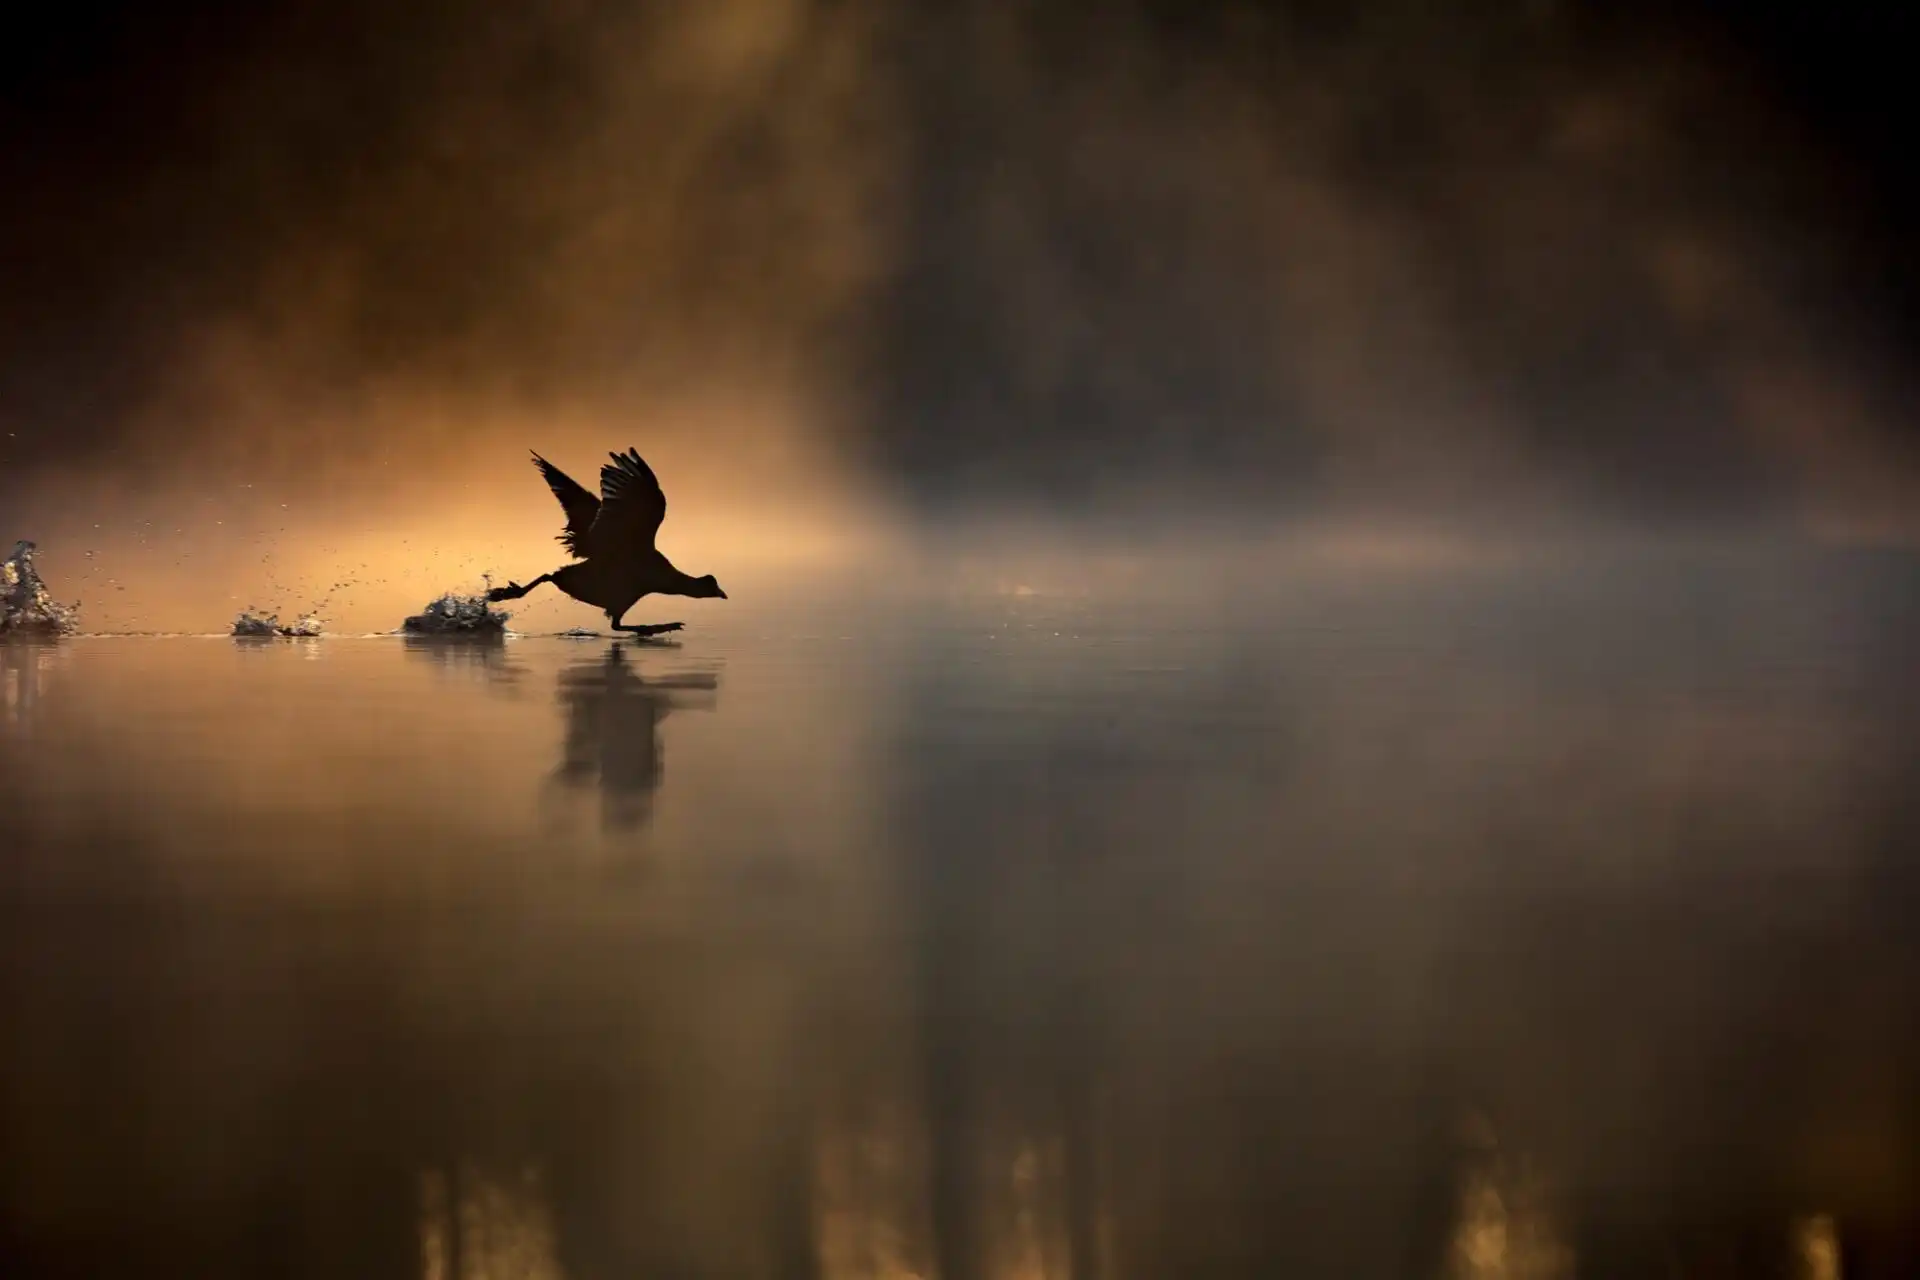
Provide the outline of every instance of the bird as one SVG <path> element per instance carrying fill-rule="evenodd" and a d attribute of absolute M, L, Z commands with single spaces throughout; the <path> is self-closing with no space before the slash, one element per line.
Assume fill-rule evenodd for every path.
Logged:
<path fill-rule="evenodd" d="M 565 513 L 566 525 L 557 539 L 576 560 L 523 585 L 513 582 L 487 592 L 489 602 L 519 598 L 549 581 L 573 599 L 605 610 L 613 630 L 641 636 L 681 630 L 683 622 L 628 626 L 622 621 L 626 612 L 647 595 L 676 595 L 692 598 L 728 598 L 712 574 L 693 576 L 678 569 L 654 546 L 657 532 L 666 515 L 666 498 L 653 471 L 634 448 L 609 454 L 610 462 L 601 467 L 601 494 L 598 498 L 535 451 L 531 458 Z"/>

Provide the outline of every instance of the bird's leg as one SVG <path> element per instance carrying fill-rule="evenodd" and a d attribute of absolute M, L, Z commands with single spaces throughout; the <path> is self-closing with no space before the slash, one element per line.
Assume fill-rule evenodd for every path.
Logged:
<path fill-rule="evenodd" d="M 648 636 L 680 630 L 685 625 L 681 622 L 673 622 L 651 625 L 625 625 L 620 621 L 624 614 L 623 609 L 619 614 L 609 611 L 610 629 L 638 636 Z"/>
<path fill-rule="evenodd" d="M 496 587 L 489 590 L 486 597 L 489 602 L 521 598 L 535 588 L 552 580 L 553 575 L 549 573 L 540 576 L 524 586 L 510 582 L 506 587 Z"/>

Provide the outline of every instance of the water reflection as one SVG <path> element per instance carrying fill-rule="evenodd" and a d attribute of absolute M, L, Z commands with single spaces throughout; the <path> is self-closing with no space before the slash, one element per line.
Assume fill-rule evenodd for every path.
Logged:
<path fill-rule="evenodd" d="M 258 657 L 266 661 L 264 655 L 275 654 L 280 655 L 293 654 L 306 661 L 318 661 L 323 659 L 329 651 L 329 643 L 321 637 L 313 636 L 237 635 L 231 637 L 234 653 Z"/>
<path fill-rule="evenodd" d="M 0 715 L 8 727 L 25 729 L 32 722 L 46 694 L 55 668 L 62 656 L 60 641 L 0 640 Z"/>
<path fill-rule="evenodd" d="M 444 675 L 464 677 L 481 683 L 505 685 L 517 683 L 526 673 L 526 665 L 514 659 L 504 638 L 496 635 L 426 635 L 406 634 L 400 638 L 403 648 L 410 657 L 430 663 Z"/>
<path fill-rule="evenodd" d="M 1797 1265 L 1796 1280 L 1841 1280 L 1842 1272 L 1840 1244 L 1836 1222 L 1831 1215 L 1817 1214 L 1798 1219 L 1791 1225 Z"/>
<path fill-rule="evenodd" d="M 570 665 L 559 676 L 557 696 L 565 724 L 561 761 L 553 776 L 563 787 L 599 788 L 603 828 L 612 831 L 631 831 L 647 823 L 663 778 L 664 767 L 660 725 L 676 709 L 712 710 L 719 678 L 711 672 L 682 672 L 644 678 L 629 658 L 626 644 L 615 642 L 597 659 Z"/>
<path fill-rule="evenodd" d="M 1506 1152 L 1483 1116 L 1463 1116 L 1464 1139 L 1458 1160 L 1456 1217 L 1444 1274 L 1446 1280 L 1570 1280 L 1579 1273 L 1555 1213 L 1551 1191 L 1529 1159 Z"/>
<path fill-rule="evenodd" d="M 1404 620 L 1342 634 L 1249 629 L 1154 636 L 1096 625 L 929 629 L 896 648 L 864 639 L 726 646 L 726 713 L 661 724 L 676 709 L 715 706 L 718 678 L 638 646 L 338 644 L 314 664 L 281 647 L 236 659 L 228 644 L 66 645 L 55 697 L 17 654 L 0 659 L 30 716 L 0 740 L 0 1069 L 0 1273 L 229 1275 L 1089 1277 L 1866 1277 L 1916 1274 L 1920 957 L 1909 908 L 1919 808 L 1910 684 L 1832 648 L 1756 662 L 1748 627 L 1581 651 L 1434 637 L 1410 645 Z M 569 871 L 594 846 L 540 808 L 555 780 L 601 805 L 609 829 L 651 819 L 647 877 Z M 671 733 L 673 802 L 652 810 Z"/>
<path fill-rule="evenodd" d="M 503 1179 L 471 1166 L 457 1166 L 451 1170 L 432 1170 L 421 1175 L 421 1280 L 564 1280 L 539 1168 L 526 1167 Z"/>

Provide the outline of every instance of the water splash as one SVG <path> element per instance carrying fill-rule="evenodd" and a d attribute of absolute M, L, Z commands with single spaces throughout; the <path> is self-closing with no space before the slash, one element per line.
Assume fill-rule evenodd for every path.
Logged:
<path fill-rule="evenodd" d="M 237 638 L 312 638 L 322 635 L 324 624 L 322 620 L 310 614 L 302 615 L 289 625 L 280 623 L 277 613 L 260 614 L 247 610 L 238 615 L 234 621 L 231 634 Z"/>
<path fill-rule="evenodd" d="M 77 628 L 78 604 L 62 605 L 54 601 L 33 566 L 36 544 L 22 539 L 0 565 L 0 635 L 58 636 L 70 633 Z"/>
<path fill-rule="evenodd" d="M 426 605 L 421 613 L 407 618 L 402 625 L 402 631 L 412 634 L 445 635 L 494 636 L 504 634 L 511 615 L 504 611 L 491 608 L 484 595 L 465 595 L 449 592 Z"/>

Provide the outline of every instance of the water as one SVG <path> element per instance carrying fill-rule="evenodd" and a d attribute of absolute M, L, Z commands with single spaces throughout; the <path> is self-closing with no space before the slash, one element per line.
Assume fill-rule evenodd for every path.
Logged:
<path fill-rule="evenodd" d="M 247 610 L 237 615 L 232 625 L 231 634 L 234 638 L 253 639 L 296 638 L 318 638 L 325 634 L 324 621 L 311 615 L 302 615 L 290 623 L 282 623 L 276 613 L 257 613 Z"/>
<path fill-rule="evenodd" d="M 1910 593 L 1824 580 L 1730 590 L 1426 586 L 1180 613 L 1030 597 L 882 608 L 732 609 L 668 646 L 546 636 L 470 645 L 410 639 L 85 638 L 0 649 L 0 1241 L 7 1275 L 390 1276 L 1848 1276 L 1912 1274 L 1920 1148 L 1914 627 Z"/>

